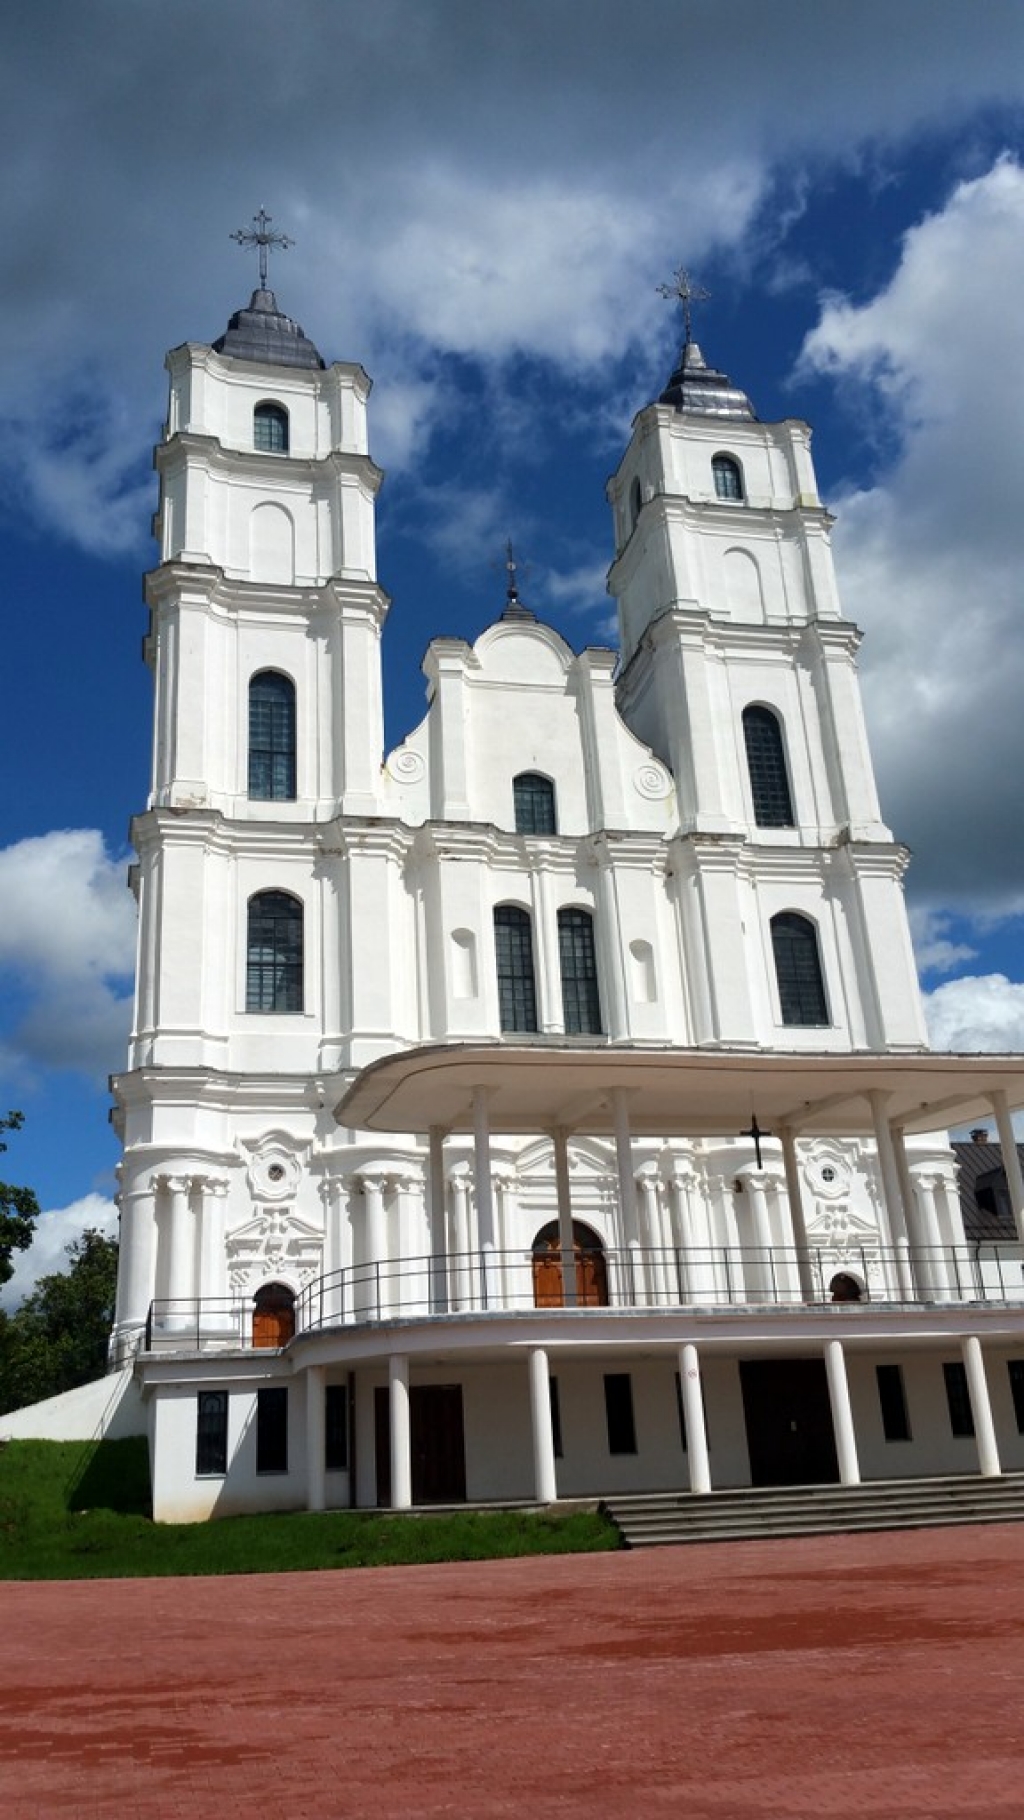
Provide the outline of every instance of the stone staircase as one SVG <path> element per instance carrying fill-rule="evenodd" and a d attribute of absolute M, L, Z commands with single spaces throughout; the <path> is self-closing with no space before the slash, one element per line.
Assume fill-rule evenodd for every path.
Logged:
<path fill-rule="evenodd" d="M 672 1492 L 616 1496 L 603 1501 L 601 1507 L 620 1530 L 627 1548 L 887 1529 L 1024 1521 L 1024 1473 L 998 1477 L 958 1476 L 866 1483 L 856 1487 L 833 1485 L 734 1489 L 699 1495 Z"/>

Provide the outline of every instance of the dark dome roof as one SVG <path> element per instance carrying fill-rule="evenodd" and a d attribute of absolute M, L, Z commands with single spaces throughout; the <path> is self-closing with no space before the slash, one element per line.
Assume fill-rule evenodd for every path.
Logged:
<path fill-rule="evenodd" d="M 275 294 L 269 290 L 256 289 L 253 293 L 249 306 L 234 313 L 231 317 L 225 334 L 212 344 L 215 351 L 233 359 L 297 368 L 324 369 L 325 362 L 299 325 L 278 310 Z"/>
<path fill-rule="evenodd" d="M 747 395 L 733 384 L 727 375 L 707 365 L 696 341 L 687 340 L 682 349 L 677 366 L 658 402 L 673 406 L 680 412 L 736 420 L 756 420 L 756 413 Z"/>

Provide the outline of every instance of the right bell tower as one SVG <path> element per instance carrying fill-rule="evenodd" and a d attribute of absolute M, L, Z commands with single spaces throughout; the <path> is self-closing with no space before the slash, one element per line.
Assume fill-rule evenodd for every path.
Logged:
<path fill-rule="evenodd" d="M 689 283 L 680 272 L 676 288 L 684 307 L 685 335 L 676 365 L 661 396 L 638 413 L 627 450 L 608 487 L 617 549 L 607 585 L 617 601 L 622 655 L 617 704 L 627 724 L 670 767 L 676 783 L 678 818 L 673 863 L 687 945 L 705 1042 L 730 1046 L 916 1049 L 927 1044 L 901 885 L 907 855 L 882 821 L 855 670 L 860 632 L 842 616 L 830 549 L 831 516 L 819 500 L 807 426 L 803 421 L 761 422 L 748 395 L 705 359 L 691 331 Z"/>

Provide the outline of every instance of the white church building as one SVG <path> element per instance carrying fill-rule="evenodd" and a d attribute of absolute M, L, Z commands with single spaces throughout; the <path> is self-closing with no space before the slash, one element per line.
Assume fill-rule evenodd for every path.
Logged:
<path fill-rule="evenodd" d="M 1024 1193 L 1010 1113 L 1024 1102 L 1024 1062 L 929 1054 L 901 887 L 908 856 L 882 820 L 861 711 L 855 627 L 843 616 L 804 422 L 762 423 L 744 392 L 706 363 L 689 332 L 665 392 L 640 411 L 608 493 L 619 648 L 575 650 L 519 600 L 513 570 L 504 610 L 474 643 L 438 637 L 427 648 L 425 717 L 396 750 L 384 755 L 381 636 L 390 602 L 377 580 L 374 515 L 382 474 L 368 453 L 368 378 L 359 365 L 329 364 L 263 287 L 215 343 L 172 351 L 146 653 L 156 686 L 152 792 L 134 827 L 139 928 L 136 1013 L 128 1068 L 114 1083 L 121 1163 L 121 1264 L 111 1362 L 130 1383 L 150 1439 L 156 1517 L 179 1520 L 256 1510 L 554 1499 L 1024 1470 L 1024 1249 L 966 1243 L 948 1127 L 994 1120 L 1022 1242 Z"/>

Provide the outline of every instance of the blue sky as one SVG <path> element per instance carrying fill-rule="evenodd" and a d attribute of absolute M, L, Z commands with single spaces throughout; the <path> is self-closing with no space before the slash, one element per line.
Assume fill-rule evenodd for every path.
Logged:
<path fill-rule="evenodd" d="M 0 1104 L 22 1106 L 28 1118 L 5 1163 L 36 1186 L 49 1216 L 31 1270 L 49 1266 L 84 1220 L 105 1217 L 117 1149 L 107 1128 L 105 1076 L 122 1064 L 132 957 L 127 825 L 148 790 L 150 687 L 139 653 L 155 485 L 149 460 L 165 407 L 164 349 L 217 335 L 254 284 L 253 263 L 228 238 L 263 203 L 296 244 L 273 265 L 279 298 L 330 358 L 360 359 L 374 378 L 370 446 L 389 473 L 379 507 L 379 573 L 393 600 L 385 647 L 389 744 L 422 714 L 422 651 L 437 632 L 473 636 L 501 609 L 503 540 L 511 534 L 526 563 L 525 597 L 576 646 L 612 638 L 604 578 L 612 547 L 604 488 L 637 410 L 665 383 L 680 331 L 655 287 L 683 262 L 712 293 L 696 324 L 706 355 L 748 389 L 761 416 L 809 419 L 821 490 L 838 515 L 835 548 L 846 612 L 865 628 L 864 691 L 887 819 L 916 854 L 908 885 L 935 1042 L 950 1047 L 1024 1048 L 1022 769 L 1024 511 L 1019 502 L 1024 403 L 1024 15 L 1016 0 L 989 0 L 978 15 L 946 0 L 733 0 L 588 1 L 380 0 L 371 8 L 344 0 L 96 0 L 88 7 L 51 0 L 42 9 L 9 9 L 0 28 L 0 87 L 12 166 L 0 206 L 8 273 L 0 300 L 0 513 L 5 601 L 0 848 Z"/>

